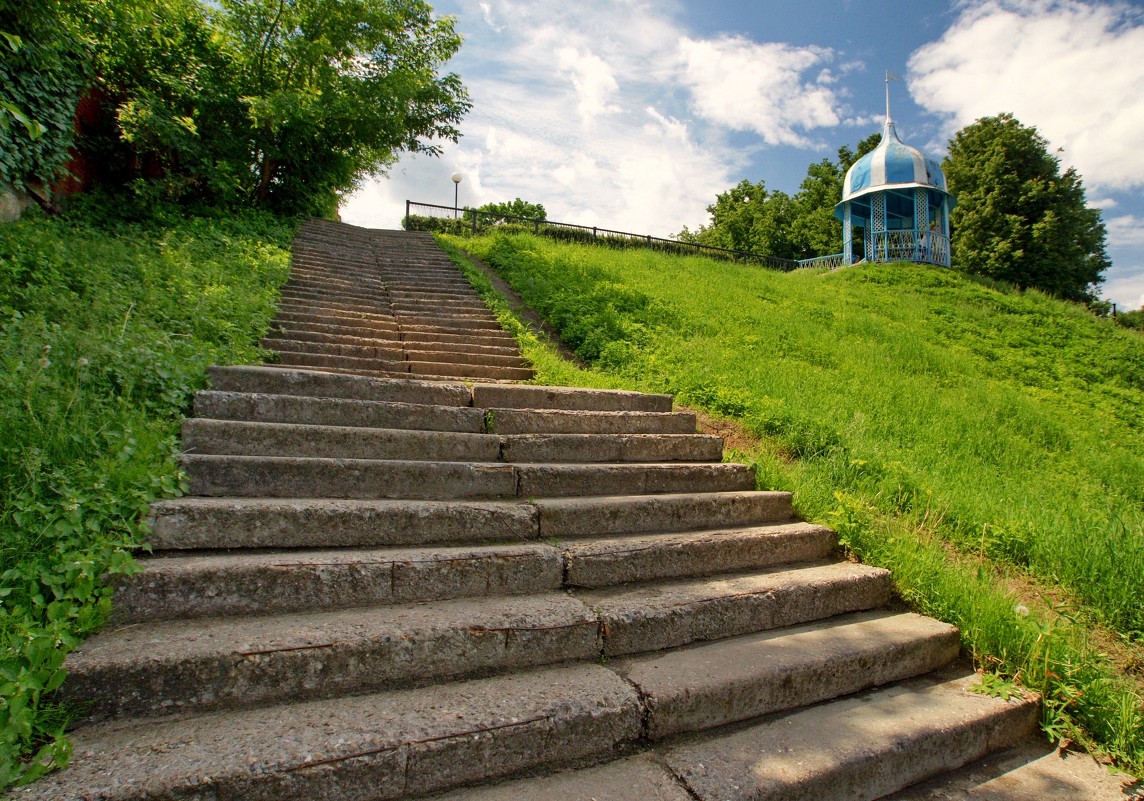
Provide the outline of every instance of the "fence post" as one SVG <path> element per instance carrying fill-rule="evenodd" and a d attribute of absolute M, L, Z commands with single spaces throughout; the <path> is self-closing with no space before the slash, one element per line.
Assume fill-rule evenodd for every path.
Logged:
<path fill-rule="evenodd" d="M 538 218 L 534 218 L 534 235 L 538 235 L 539 231 L 540 219 Z"/>
<path fill-rule="evenodd" d="M 477 235 L 477 224 L 478 212 L 474 210 L 472 213 L 472 231 L 473 235 Z"/>
<path fill-rule="evenodd" d="M 409 230 L 410 218 L 410 200 L 408 199 L 406 200 L 405 223 L 404 227 L 407 232 Z"/>

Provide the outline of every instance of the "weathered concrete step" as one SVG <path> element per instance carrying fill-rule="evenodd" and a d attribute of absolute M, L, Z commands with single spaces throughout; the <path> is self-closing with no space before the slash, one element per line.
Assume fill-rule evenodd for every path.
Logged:
<path fill-rule="evenodd" d="M 494 328 L 490 325 L 482 328 L 467 328 L 450 325 L 447 321 L 442 324 L 405 317 L 401 321 L 401 331 L 403 336 L 407 341 L 411 341 L 409 334 L 454 337 L 454 341 L 471 341 L 478 342 L 482 339 L 495 339 L 499 340 L 512 339 L 511 335 L 497 324 Z"/>
<path fill-rule="evenodd" d="M 271 331 L 290 332 L 296 339 L 298 333 L 311 333 L 317 335 L 331 336 L 337 338 L 343 337 L 350 341 L 354 338 L 377 341 L 381 344 L 400 340 L 400 329 L 396 326 L 385 328 L 363 327 L 355 325 L 351 322 L 343 325 L 339 324 L 325 324 L 309 322 L 295 322 L 275 318 L 271 326 Z"/>
<path fill-rule="evenodd" d="M 290 370 L 257 366 L 209 367 L 208 372 L 212 388 L 219 391 L 256 393 L 282 395 L 456 406 L 471 406 L 471 392 L 465 385 L 400 379 L 382 379 L 334 374 L 305 370 Z"/>
<path fill-rule="evenodd" d="M 672 399 L 670 395 L 650 394 L 620 390 L 604 390 L 538 386 L 509 386 L 476 384 L 473 388 L 474 405 L 484 408 L 509 409 L 538 409 L 562 411 L 607 411 L 656 412 L 667 413 L 672 411 Z"/>
<path fill-rule="evenodd" d="M 377 428 L 360 428 L 253 422 L 192 418 L 184 421 L 182 428 L 182 449 L 184 453 L 221 455 L 308 457 L 313 456 L 336 459 L 399 459 L 453 462 L 469 461 L 486 462 L 500 461 L 501 444 L 498 437 L 486 434 Z"/>
<path fill-rule="evenodd" d="M 486 315 L 465 315 L 449 316 L 412 314 L 407 312 L 401 315 L 401 323 L 403 327 L 413 327 L 425 330 L 437 330 L 447 333 L 458 333 L 503 330 L 500 323 L 490 313 Z"/>
<path fill-rule="evenodd" d="M 493 345 L 476 343 L 447 341 L 437 342 L 426 342 L 403 340 L 402 344 L 408 353 L 426 353 L 426 358 L 420 360 L 434 360 L 428 356 L 435 354 L 443 356 L 454 354 L 462 354 L 475 357 L 521 357 L 521 351 L 514 343 L 510 345 L 498 344 Z"/>
<path fill-rule="evenodd" d="M 750 526 L 791 521 L 793 517 L 792 497 L 788 492 L 764 491 L 668 494 L 653 496 L 624 496 L 542 499 L 534 501 L 539 513 L 540 537 L 557 539 L 662 532 L 695 531 Z"/>
<path fill-rule="evenodd" d="M 422 361 L 411 359 L 407 363 L 411 373 L 424 376 L 444 376 L 456 378 L 476 378 L 518 381 L 529 380 L 535 376 L 535 372 L 532 368 L 466 363 L 462 362 Z"/>
<path fill-rule="evenodd" d="M 437 548 L 328 549 L 140 558 L 143 572 L 123 578 L 117 585 L 111 623 L 118 625 L 188 618 L 266 615 L 472 597 L 528 594 L 560 589 L 563 563 L 557 550 L 541 543 Z"/>
<path fill-rule="evenodd" d="M 599 588 L 626 583 L 699 576 L 826 559 L 837 545 L 837 536 L 830 529 L 809 523 L 799 522 L 736 529 L 611 537 L 562 543 L 566 585 L 580 588 Z"/>
<path fill-rule="evenodd" d="M 302 286 L 296 283 L 288 283 L 281 288 L 279 297 L 281 301 L 288 301 L 303 303 L 330 301 L 360 305 L 368 309 L 389 309 L 391 298 L 388 290 L 382 289 L 371 291 L 328 285 L 322 288 Z"/>
<path fill-rule="evenodd" d="M 375 321 L 384 323 L 393 321 L 395 316 L 391 309 L 370 304 L 358 304 L 334 300 L 312 301 L 303 302 L 286 299 L 278 304 L 279 313 L 286 313 L 320 315 Z"/>
<path fill-rule="evenodd" d="M 428 345 L 435 345 L 448 344 L 466 347 L 471 346 L 489 346 L 506 347 L 518 350 L 516 340 L 506 331 L 496 331 L 490 330 L 480 334 L 455 334 L 421 330 L 416 327 L 405 325 L 401 331 L 401 339 L 407 343 L 424 343 Z"/>
<path fill-rule="evenodd" d="M 460 376 L 414 375 L 408 372 L 397 372 L 364 368 L 353 366 L 334 366 L 327 364 L 316 366 L 309 363 L 313 359 L 301 358 L 296 362 L 289 360 L 279 363 L 268 363 L 264 365 L 271 368 L 292 369 L 308 369 L 331 373 L 355 376 L 388 379 L 395 379 L 409 377 L 424 381 L 435 381 L 452 382 L 466 380 Z"/>
<path fill-rule="evenodd" d="M 834 562 L 768 569 L 748 574 L 576 592 L 576 597 L 597 613 L 605 633 L 604 654 L 609 657 L 653 651 L 805 623 L 855 611 L 874 609 L 888 602 L 892 590 L 888 571 L 848 562 Z"/>
<path fill-rule="evenodd" d="M 610 665 L 638 688 L 645 707 L 648 738 L 655 741 L 680 733 L 713 728 L 777 712 L 800 708 L 819 702 L 928 673 L 953 661 L 959 654 L 960 640 L 957 628 L 917 614 L 877 611 L 854 613 L 801 626 L 741 636 L 694 647 L 622 661 Z"/>
<path fill-rule="evenodd" d="M 290 277 L 284 287 L 294 286 L 311 289 L 345 288 L 351 290 L 388 291 L 387 285 L 370 270 L 359 270 L 351 271 L 342 269 L 335 272 L 311 263 L 295 263 L 291 265 Z"/>
<path fill-rule="evenodd" d="M 230 548 L 308 548 L 331 547 L 409 546 L 497 541 L 522 542 L 539 539 L 538 511 L 534 505 L 517 501 L 464 501 L 226 498 L 195 498 L 185 497 L 152 504 L 150 517 L 151 531 L 149 542 L 155 551 Z"/>
<path fill-rule="evenodd" d="M 400 343 L 391 342 L 380 346 L 375 345 L 363 346 L 341 343 L 318 342 L 306 340 L 294 340 L 283 337 L 268 336 L 259 341 L 263 348 L 281 353 L 305 353 L 313 355 L 322 355 L 343 356 L 381 362 L 398 363 L 405 360 Z"/>
<path fill-rule="evenodd" d="M 458 348 L 444 351 L 425 349 L 413 349 L 407 344 L 403 355 L 408 361 L 422 363 L 429 362 L 451 364 L 462 364 L 482 366 L 498 366 L 518 368 L 527 368 L 530 363 L 518 353 L 512 354 L 495 354 L 484 351 L 467 352 Z"/>
<path fill-rule="evenodd" d="M 598 665 L 584 664 L 431 687 L 174 720 L 89 728 L 73 735 L 74 753 L 69 768 L 17 791 L 17 798 L 40 801 L 99 797 L 103 801 L 139 801 L 162 798 L 262 801 L 314 801 L 322 798 L 387 800 L 410 797 L 529 771 L 540 767 L 609 759 L 640 736 L 640 710 L 635 691 L 612 672 Z"/>
<path fill-rule="evenodd" d="M 390 349 L 400 354 L 402 346 L 399 333 L 395 332 L 387 332 L 383 335 L 372 332 L 367 336 L 362 336 L 362 332 L 351 328 L 340 332 L 332 332 L 310 328 L 294 327 L 288 324 L 276 324 L 269 332 L 271 338 L 301 342 L 323 343 L 371 348 Z"/>
<path fill-rule="evenodd" d="M 184 454 L 179 459 L 188 479 L 191 494 L 212 497 L 239 497 L 395 499 L 535 498 L 601 495 L 610 491 L 637 494 L 738 491 L 753 488 L 755 479 L 749 466 L 736 464 L 644 463 L 622 464 L 531 464 L 206 455 Z"/>
<path fill-rule="evenodd" d="M 544 462 L 567 463 L 596 462 L 716 462 L 722 458 L 723 440 L 717 436 L 693 434 L 518 434 L 501 436 L 501 460 L 511 462 Z"/>
<path fill-rule="evenodd" d="M 942 680 L 947 674 L 939 673 L 769 719 L 735 733 L 709 738 L 667 749 L 663 756 L 667 765 L 700 801 L 736 801 L 745 800 L 788 801 L 823 798 L 841 798 L 869 801 L 929 777 L 956 768 L 988 752 L 1019 741 L 1036 727 L 1040 707 L 1035 698 L 1004 700 L 970 691 L 979 679 L 972 675 Z"/>
<path fill-rule="evenodd" d="M 334 368 L 346 371 L 363 372 L 369 375 L 383 374 L 383 377 L 396 377 L 409 372 L 408 362 L 323 354 L 317 354 L 307 351 L 281 349 L 275 351 L 278 358 L 277 365 L 293 368 L 323 370 Z"/>
<path fill-rule="evenodd" d="M 445 285 L 424 290 L 405 288 L 391 291 L 393 298 L 404 302 L 429 303 L 439 303 L 443 305 L 471 305 L 488 309 L 476 292 L 467 283 L 463 288 L 459 286 L 454 290 Z"/>
<path fill-rule="evenodd" d="M 361 330 L 370 330 L 382 332 L 398 331 L 398 324 L 396 319 L 364 319 L 359 316 L 335 315 L 322 314 L 311 310 L 303 312 L 292 312 L 279 308 L 276 312 L 274 323 L 288 323 L 300 325 L 351 327 Z"/>
<path fill-rule="evenodd" d="M 388 402 L 255 393 L 203 391 L 196 394 L 194 404 L 195 417 L 225 420 L 306 425 L 480 433 L 484 432 L 484 414 L 482 410 L 467 407 Z"/>
<path fill-rule="evenodd" d="M 560 433 L 579 434 L 696 434 L 696 419 L 693 412 L 620 412 L 570 411 L 543 409 L 511 409 L 483 406 L 488 413 L 491 428 L 494 432 L 504 434 L 556 434 Z"/>
<path fill-rule="evenodd" d="M 340 611 L 249 617 L 169 621 L 106 630 L 87 640 L 67 658 L 68 679 L 64 692 L 68 699 L 88 706 L 90 720 L 242 708 L 268 703 L 335 697 L 562 662 L 596 659 L 600 652 L 598 624 L 591 610 L 561 591 L 535 594 L 355 608 L 351 615 Z"/>

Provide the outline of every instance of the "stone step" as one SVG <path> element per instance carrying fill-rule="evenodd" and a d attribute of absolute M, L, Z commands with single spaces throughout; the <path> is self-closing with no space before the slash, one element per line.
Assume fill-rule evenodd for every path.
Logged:
<path fill-rule="evenodd" d="M 141 801 L 160 798 L 301 801 L 364 799 L 379 801 L 411 797 L 553 766 L 608 759 L 639 739 L 641 722 L 636 690 L 602 665 L 582 664 L 431 687 L 194 717 L 92 727 L 73 735 L 74 751 L 69 768 L 19 790 L 16 797 L 36 801 L 98 797 L 104 801 Z"/>
<path fill-rule="evenodd" d="M 971 691 L 980 679 L 974 675 L 951 677 L 942 671 L 916 679 L 783 715 L 733 733 L 679 745 L 662 753 L 666 764 L 701 801 L 772 799 L 779 801 L 814 798 L 875 799 L 939 773 L 955 769 L 991 751 L 1018 742 L 1036 728 L 1040 708 L 1036 698 L 999 699 Z"/>
<path fill-rule="evenodd" d="M 294 368 L 321 370 L 334 369 L 352 372 L 358 372 L 377 377 L 398 377 L 409 372 L 409 362 L 401 361 L 386 361 L 378 359 L 310 353 L 304 350 L 290 350 L 283 349 L 275 351 L 279 362 L 275 366 Z"/>
<path fill-rule="evenodd" d="M 142 573 L 122 578 L 117 584 L 112 616 L 113 625 L 195 618 L 269 615 L 472 597 L 528 594 L 560 589 L 563 563 L 556 548 L 540 544 L 497 545 L 429 548 L 316 549 L 233 554 L 224 552 L 139 558 Z"/>
<path fill-rule="evenodd" d="M 237 498 L 182 497 L 152 504 L 149 520 L 151 531 L 149 543 L 154 550 L 406 546 L 497 541 L 516 542 L 536 541 L 539 537 L 539 518 L 536 506 L 518 501 L 488 501 L 392 500 Z"/>
<path fill-rule="evenodd" d="M 274 325 L 269 332 L 271 338 L 302 342 L 323 343 L 364 347 L 391 349 L 400 354 L 402 346 L 399 332 L 386 332 L 383 336 L 374 331 L 367 336 L 359 335 L 364 332 L 353 329 L 346 329 L 340 332 L 333 332 L 309 327 L 303 328 L 280 323 Z"/>
<path fill-rule="evenodd" d="M 696 419 L 693 412 L 615 412 L 511 409 L 495 407 L 481 407 L 486 409 L 490 429 L 497 433 L 508 434 L 696 434 Z"/>
<path fill-rule="evenodd" d="M 569 661 L 596 660 L 600 654 L 599 630 L 593 611 L 563 591 L 356 608 L 351 615 L 336 611 L 249 617 L 209 618 L 169 621 L 104 630 L 68 655 L 66 698 L 87 708 L 88 720 L 182 714 L 364 693 Z"/>
<path fill-rule="evenodd" d="M 280 289 L 280 300 L 301 303 L 332 301 L 342 303 L 351 303 L 385 311 L 389 310 L 391 298 L 388 290 L 380 288 L 373 291 L 328 286 L 324 288 L 309 287 L 290 282 Z"/>
<path fill-rule="evenodd" d="M 733 529 L 605 537 L 587 540 L 574 540 L 560 543 L 564 564 L 564 582 L 572 588 L 599 588 L 627 583 L 701 576 L 775 566 L 790 563 L 826 559 L 836 547 L 837 539 L 834 532 L 824 527 L 803 522 Z"/>
<path fill-rule="evenodd" d="M 458 316 L 422 315 L 404 314 L 401 321 L 403 328 L 410 327 L 447 333 L 462 334 L 468 332 L 499 331 L 503 330 L 500 324 L 491 314 L 486 315 Z"/>
<path fill-rule="evenodd" d="M 608 658 L 671 648 L 805 623 L 855 611 L 875 609 L 889 602 L 892 588 L 888 571 L 850 562 L 808 563 L 741 574 L 580 591 L 574 595 L 595 612 L 605 633 L 602 653 Z"/>
<path fill-rule="evenodd" d="M 478 384 L 473 387 L 473 405 L 485 408 L 510 409 L 541 409 L 561 411 L 613 411 L 672 412 L 672 399 L 669 395 L 641 393 L 621 390 L 600 390 L 559 387 L 484 385 Z"/>
<path fill-rule="evenodd" d="M 392 323 L 396 317 L 390 309 L 370 304 L 358 304 L 347 302 L 331 300 L 316 301 L 300 301 L 284 300 L 278 304 L 279 313 L 286 313 L 318 315 L 373 321 L 384 323 Z"/>
<path fill-rule="evenodd" d="M 363 346 L 340 343 L 317 342 L 306 340 L 294 340 L 281 337 L 268 336 L 260 340 L 261 347 L 281 353 L 305 353 L 315 355 L 345 356 L 373 361 L 396 364 L 406 359 L 399 343 L 390 342 L 380 346 Z"/>
<path fill-rule="evenodd" d="M 610 491 L 631 494 L 652 494 L 748 490 L 754 487 L 754 474 L 748 466 L 737 464 L 644 463 L 622 464 L 514 464 L 498 463 L 209 455 L 191 454 L 180 456 L 191 494 L 212 497 L 244 497 L 380 499 L 406 499 L 547 498 L 604 494 Z"/>
<path fill-rule="evenodd" d="M 517 349 L 516 340 L 507 332 L 490 330 L 479 335 L 443 333 L 432 331 L 421 330 L 416 327 L 405 325 L 401 331 L 401 338 L 405 343 L 450 344 L 465 346 L 472 345 L 488 345 L 506 347 Z"/>
<path fill-rule="evenodd" d="M 184 421 L 182 428 L 182 449 L 184 453 L 195 454 L 291 457 L 320 457 L 334 459 L 404 459 L 420 461 L 460 462 L 465 461 L 492 462 L 500 460 L 501 443 L 498 437 L 486 434 L 453 432 L 268 423 L 191 418 Z"/>
<path fill-rule="evenodd" d="M 437 405 L 471 406 L 471 391 L 463 384 L 419 381 L 403 379 L 383 379 L 326 373 L 307 370 L 290 370 L 260 366 L 209 367 L 208 374 L 213 390 L 232 392 L 249 392 L 267 394 Z"/>
<path fill-rule="evenodd" d="M 410 362 L 424 363 L 429 362 L 455 365 L 460 364 L 484 366 L 498 366 L 520 368 L 527 368 L 530 363 L 518 353 L 514 354 L 494 354 L 484 351 L 467 352 L 457 348 L 450 350 L 433 350 L 413 349 L 407 344 L 403 356 Z"/>
<path fill-rule="evenodd" d="M 722 456 L 723 440 L 717 436 L 693 434 L 520 434 L 500 436 L 501 448 L 499 460 L 518 463 L 647 462 L 718 462 Z"/>
<path fill-rule="evenodd" d="M 498 379 L 512 381 L 520 381 L 529 380 L 535 376 L 535 371 L 531 368 L 455 362 L 421 361 L 410 359 L 407 363 L 410 373 L 421 376 L 434 376 L 460 378 Z"/>
<path fill-rule="evenodd" d="M 788 492 L 764 491 L 693 493 L 574 498 L 537 499 L 534 503 L 539 511 L 539 537 L 558 539 L 661 532 L 696 531 L 738 527 L 791 521 L 793 517 L 792 497 Z"/>
<path fill-rule="evenodd" d="M 375 332 L 383 336 L 400 331 L 396 319 L 384 320 L 368 320 L 346 316 L 328 315 L 311 312 L 290 312 L 278 309 L 272 324 L 276 325 L 283 324 L 311 327 L 315 330 L 324 330 L 328 328 L 349 328 L 363 332 Z"/>
<path fill-rule="evenodd" d="M 196 417 L 224 420 L 305 425 L 482 433 L 485 425 L 483 410 L 466 407 L 330 398 L 255 393 L 203 391 L 195 394 L 194 409 Z"/>

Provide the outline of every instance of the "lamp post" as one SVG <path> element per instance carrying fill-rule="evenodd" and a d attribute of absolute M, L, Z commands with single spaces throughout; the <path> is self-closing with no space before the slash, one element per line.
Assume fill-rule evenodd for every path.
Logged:
<path fill-rule="evenodd" d="M 452 173 L 451 179 L 455 186 L 454 215 L 456 220 L 458 214 L 458 207 L 459 185 L 462 179 L 461 173 Z"/>

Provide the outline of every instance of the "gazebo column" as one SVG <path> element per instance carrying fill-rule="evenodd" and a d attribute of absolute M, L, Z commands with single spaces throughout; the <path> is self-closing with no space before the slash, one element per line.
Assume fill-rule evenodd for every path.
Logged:
<path fill-rule="evenodd" d="M 917 187 L 914 191 L 914 238 L 915 260 L 927 262 L 933 261 L 932 254 L 935 243 L 930 240 L 928 189 Z"/>
<path fill-rule="evenodd" d="M 852 217 L 850 204 L 846 203 L 843 208 L 843 263 L 848 265 L 853 263 L 852 230 Z"/>
<path fill-rule="evenodd" d="M 866 259 L 872 261 L 886 261 L 887 232 L 886 213 L 886 196 L 884 192 L 876 192 L 871 197 L 871 211 L 870 230 L 867 235 L 867 250 Z"/>

